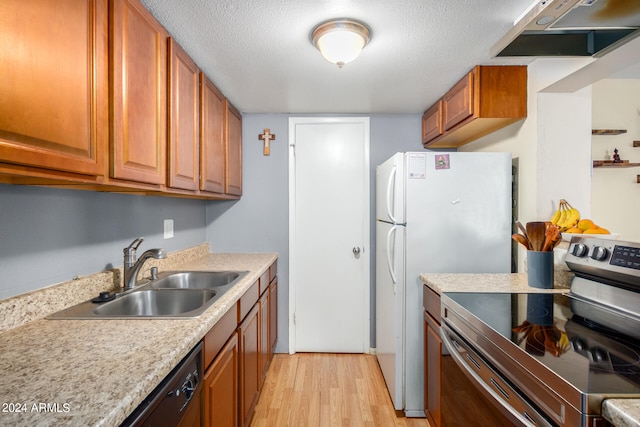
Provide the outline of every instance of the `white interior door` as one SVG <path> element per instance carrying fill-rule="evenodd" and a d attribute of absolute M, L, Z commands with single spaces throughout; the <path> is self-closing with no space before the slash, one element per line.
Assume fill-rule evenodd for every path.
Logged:
<path fill-rule="evenodd" d="M 369 129 L 369 119 L 364 117 L 344 118 L 289 118 L 290 160 L 289 166 L 290 198 L 290 343 L 290 352 L 338 352 L 363 353 L 369 349 Z"/>

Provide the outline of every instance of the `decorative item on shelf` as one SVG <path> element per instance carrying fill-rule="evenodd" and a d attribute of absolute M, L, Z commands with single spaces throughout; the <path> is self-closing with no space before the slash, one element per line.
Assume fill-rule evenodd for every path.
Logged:
<path fill-rule="evenodd" d="M 613 159 L 613 163 L 622 163 L 622 161 L 621 159 L 617 148 L 614 149 Z"/>
<path fill-rule="evenodd" d="M 512 239 L 521 244 L 527 249 L 527 282 L 530 287 L 549 289 L 553 288 L 554 276 L 554 258 L 553 249 L 561 242 L 560 227 L 550 222 L 528 222 L 524 228 L 519 221 L 516 223 L 521 232 L 512 235 Z"/>
<path fill-rule="evenodd" d="M 593 167 L 633 167 L 640 166 L 640 163 L 630 163 L 629 160 L 621 160 L 617 147 L 614 150 L 613 160 L 607 160 L 609 159 L 601 160 L 593 160 Z M 632 146 L 636 147 L 640 146 L 640 141 L 634 141 Z M 607 153 L 604 157 L 608 157 Z"/>
<path fill-rule="evenodd" d="M 266 156 L 270 155 L 270 144 L 271 140 L 275 140 L 276 139 L 276 135 L 270 133 L 270 128 L 266 128 L 263 130 L 263 134 L 259 134 L 258 136 L 259 140 L 263 140 L 263 155 Z"/>

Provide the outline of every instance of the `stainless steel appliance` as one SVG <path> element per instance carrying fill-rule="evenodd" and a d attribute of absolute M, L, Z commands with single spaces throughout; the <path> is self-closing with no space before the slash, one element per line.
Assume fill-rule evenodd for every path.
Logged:
<path fill-rule="evenodd" d="M 446 293 L 442 295 L 442 316 L 441 337 L 452 358 L 478 388 L 514 425 L 593 426 L 602 421 L 601 406 L 605 398 L 640 398 L 640 243 L 627 242 L 593 238 L 573 237 L 565 261 L 575 275 L 568 295 L 537 293 L 512 294 L 466 293 Z"/>
<path fill-rule="evenodd" d="M 174 426 L 186 427 L 197 426 L 201 425 L 200 408 L 200 398 L 202 373 L 202 345 L 200 342 L 172 371 L 123 423 L 120 427 L 129 426 Z"/>
<path fill-rule="evenodd" d="M 512 28 L 491 50 L 492 56 L 590 56 L 601 57 L 640 35 L 640 8 L 637 1 L 595 0 L 537 0 L 517 19 Z"/>
<path fill-rule="evenodd" d="M 409 417 L 424 417 L 423 378 L 422 284 L 419 279 L 420 273 L 506 273 L 510 271 L 511 229 L 511 153 L 452 153 L 423 151 L 396 154 L 376 168 L 376 355 L 396 410 L 403 410 Z"/>

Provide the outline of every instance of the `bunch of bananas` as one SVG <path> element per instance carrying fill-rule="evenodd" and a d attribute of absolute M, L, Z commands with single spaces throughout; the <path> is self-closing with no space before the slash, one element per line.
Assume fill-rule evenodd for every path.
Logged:
<path fill-rule="evenodd" d="M 559 202 L 558 209 L 555 211 L 550 220 L 551 223 L 558 226 L 561 230 L 565 230 L 570 228 L 575 227 L 580 219 L 580 214 L 578 210 L 573 207 L 565 200 L 561 199 Z"/>

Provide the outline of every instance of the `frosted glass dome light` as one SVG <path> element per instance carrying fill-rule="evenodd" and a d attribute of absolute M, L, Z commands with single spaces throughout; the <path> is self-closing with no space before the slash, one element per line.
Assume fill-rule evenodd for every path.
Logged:
<path fill-rule="evenodd" d="M 318 49 L 326 60 L 337 65 L 341 68 L 345 64 L 351 62 L 357 58 L 370 39 L 370 32 L 368 28 L 362 24 L 353 20 L 342 19 L 325 22 L 319 25 L 313 30 L 311 38 L 313 43 Z"/>

